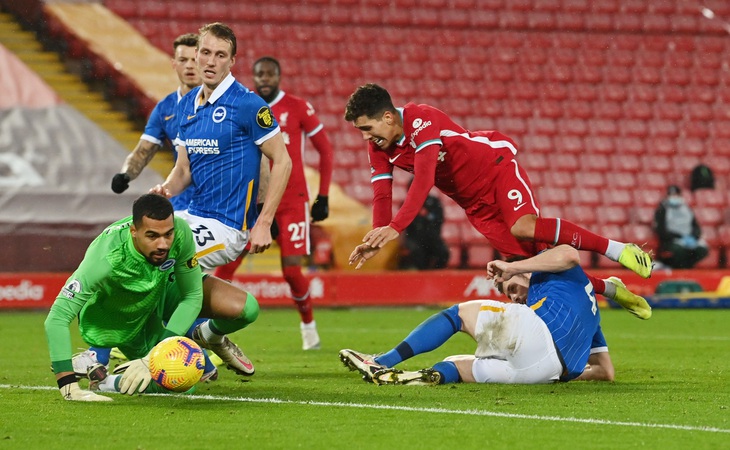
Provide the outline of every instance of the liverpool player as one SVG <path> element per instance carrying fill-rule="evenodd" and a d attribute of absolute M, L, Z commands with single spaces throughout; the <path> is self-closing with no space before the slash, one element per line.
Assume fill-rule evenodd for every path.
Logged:
<path fill-rule="evenodd" d="M 309 287 L 309 283 L 302 273 L 302 257 L 310 252 L 310 222 L 308 201 L 309 195 L 305 177 L 303 160 L 305 137 L 309 138 L 319 154 L 319 170 L 320 178 L 318 195 L 311 209 L 311 221 L 316 222 L 328 218 L 328 193 L 332 171 L 332 146 L 311 104 L 300 98 L 282 91 L 279 86 L 281 75 L 280 63 L 275 59 L 267 56 L 259 59 L 253 65 L 254 86 L 257 92 L 269 105 L 281 128 L 285 143 L 292 161 L 292 171 L 285 192 L 275 216 L 275 220 L 279 231 L 277 241 L 281 249 L 281 265 L 284 278 L 290 286 L 293 299 L 301 318 L 300 326 L 304 350 L 319 349 L 320 341 L 313 316 Z M 217 268 L 215 273 L 218 277 L 230 280 L 241 262 L 241 258 L 233 262 Z"/>
<path fill-rule="evenodd" d="M 359 268 L 386 244 L 397 237 L 412 221 L 422 206 L 430 190 L 434 185 L 464 209 L 470 222 L 506 258 L 530 256 L 551 245 L 567 244 L 576 248 L 600 253 L 647 278 L 652 274 L 651 257 L 638 246 L 607 239 L 562 219 L 541 217 L 538 203 L 533 193 L 528 176 L 516 160 L 517 146 L 511 139 L 496 131 L 470 132 L 454 122 L 443 112 L 429 105 L 408 103 L 402 108 L 395 108 L 388 92 L 377 84 L 368 84 L 358 88 L 351 96 L 346 107 L 345 120 L 352 122 L 369 144 L 371 180 L 374 192 L 373 209 L 373 228 L 351 254 L 349 262 Z M 596 292 L 613 298 L 639 317 L 647 319 L 652 312 L 645 300 L 629 292 L 618 279 L 603 280 L 590 277 Z M 402 207 L 393 219 L 391 212 L 393 167 L 398 167 L 415 175 Z"/>

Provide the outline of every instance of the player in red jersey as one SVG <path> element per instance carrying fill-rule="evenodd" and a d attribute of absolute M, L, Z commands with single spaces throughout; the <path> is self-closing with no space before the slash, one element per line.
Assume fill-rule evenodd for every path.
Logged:
<path fill-rule="evenodd" d="M 308 281 L 302 273 L 302 257 L 310 252 L 310 237 L 309 195 L 305 177 L 303 160 L 305 137 L 309 137 L 320 157 L 319 170 L 320 176 L 319 193 L 311 209 L 311 222 L 321 221 L 329 217 L 328 194 L 331 179 L 333 154 L 331 144 L 311 104 L 300 98 L 282 91 L 279 87 L 281 73 L 279 61 L 271 57 L 262 57 L 253 64 L 254 83 L 256 91 L 269 105 L 281 128 L 283 137 L 292 161 L 292 172 L 283 197 L 274 218 L 279 230 L 277 241 L 281 249 L 281 263 L 283 275 L 291 289 L 293 299 L 301 317 L 300 326 L 304 350 L 320 349 L 320 341 L 314 321 Z M 230 280 L 241 261 L 240 259 L 216 269 L 215 275 L 221 278 Z"/>
<path fill-rule="evenodd" d="M 607 239 L 562 219 L 541 217 L 538 203 L 533 193 L 528 176 L 516 161 L 517 146 L 510 138 L 496 131 L 470 132 L 454 122 L 443 112 L 429 105 L 408 103 L 402 108 L 395 108 L 388 92 L 377 84 L 367 84 L 357 89 L 351 96 L 346 107 L 345 120 L 352 122 L 369 144 L 371 179 L 374 193 L 373 208 L 373 228 L 351 254 L 349 262 L 359 268 L 386 244 L 397 237 L 414 219 L 434 185 L 464 209 L 470 222 L 507 259 L 530 256 L 551 245 L 567 244 L 575 248 L 601 253 L 647 279 L 651 274 L 651 257 L 637 246 Z M 609 283 L 591 276 L 595 292 L 614 298 L 639 316 L 650 316 L 650 310 L 644 299 L 628 292 L 619 280 Z M 393 166 L 413 173 L 414 177 L 404 202 L 396 216 L 392 218 L 392 177 Z"/>

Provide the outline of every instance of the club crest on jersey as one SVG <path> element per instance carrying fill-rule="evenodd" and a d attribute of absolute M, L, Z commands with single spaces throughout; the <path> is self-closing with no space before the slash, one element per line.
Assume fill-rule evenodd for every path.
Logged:
<path fill-rule="evenodd" d="M 212 115 L 212 119 L 214 123 L 221 123 L 225 118 L 227 114 L 226 108 L 222 106 L 218 106 L 213 112 Z"/>
<path fill-rule="evenodd" d="M 82 285 L 80 281 L 76 279 L 74 279 L 70 282 L 62 289 L 61 294 L 67 298 L 72 299 L 75 297 L 76 293 L 80 293 L 82 289 Z"/>
<path fill-rule="evenodd" d="M 167 259 L 163 264 L 159 266 L 159 270 L 162 271 L 166 271 L 173 267 L 175 265 L 176 261 L 175 259 Z"/>
<path fill-rule="evenodd" d="M 262 128 L 269 128 L 273 126 L 274 122 L 273 116 L 271 111 L 268 106 L 262 106 L 258 111 L 256 117 L 257 124 Z"/>

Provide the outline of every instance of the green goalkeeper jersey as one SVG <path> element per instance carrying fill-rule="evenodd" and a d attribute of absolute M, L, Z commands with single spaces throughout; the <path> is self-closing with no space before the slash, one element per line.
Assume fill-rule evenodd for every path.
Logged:
<path fill-rule="evenodd" d="M 80 333 L 86 343 L 100 347 L 119 347 L 143 340 L 155 329 L 159 330 L 163 320 L 168 320 L 164 335 L 184 335 L 199 314 L 203 300 L 202 273 L 195 257 L 196 249 L 192 233 L 187 223 L 182 218 L 174 217 L 174 237 L 166 261 L 160 266 L 151 265 L 135 248 L 130 231 L 132 220 L 131 216 L 110 225 L 91 243 L 80 266 L 71 276 L 55 300 L 45 324 L 51 359 L 55 373 L 71 370 L 72 347 L 69 325 L 78 316 Z"/>

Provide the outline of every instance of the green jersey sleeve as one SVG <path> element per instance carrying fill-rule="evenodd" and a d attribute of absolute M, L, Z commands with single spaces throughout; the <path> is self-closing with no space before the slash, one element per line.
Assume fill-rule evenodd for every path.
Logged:
<path fill-rule="evenodd" d="M 173 336 L 183 336 L 191 326 L 200 313 L 203 301 L 203 274 L 195 256 L 196 252 L 196 247 L 191 229 L 185 220 L 175 218 L 175 240 L 180 239 L 181 249 L 180 253 L 182 257 L 177 260 L 174 269 L 175 278 L 182 299 L 170 318 L 166 327 L 167 331 L 164 337 Z"/>

